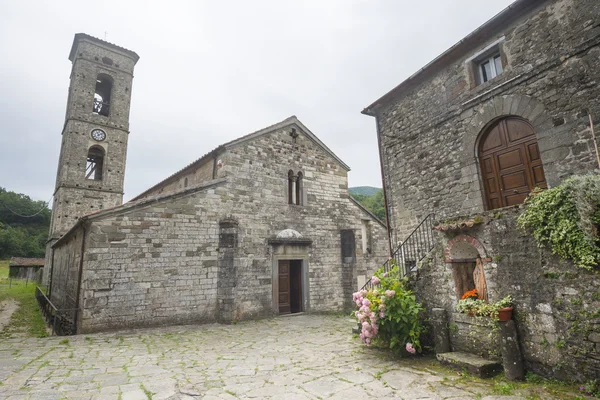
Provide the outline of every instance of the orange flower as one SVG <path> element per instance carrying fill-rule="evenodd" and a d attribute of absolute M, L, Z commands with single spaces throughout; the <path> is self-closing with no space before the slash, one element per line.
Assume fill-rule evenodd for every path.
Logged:
<path fill-rule="evenodd" d="M 473 289 L 464 293 L 461 299 L 464 300 L 470 298 L 480 299 L 481 298 L 478 293 L 477 289 Z"/>

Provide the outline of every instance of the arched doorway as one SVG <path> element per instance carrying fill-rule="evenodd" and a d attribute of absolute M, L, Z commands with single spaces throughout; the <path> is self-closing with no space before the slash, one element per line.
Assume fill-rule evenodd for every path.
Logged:
<path fill-rule="evenodd" d="M 529 123 L 519 117 L 507 117 L 492 124 L 482 136 L 479 146 L 479 159 L 484 186 L 487 209 L 494 209 L 522 203 L 530 192 L 536 187 L 547 188 L 544 172 L 540 156 L 535 132 Z"/>

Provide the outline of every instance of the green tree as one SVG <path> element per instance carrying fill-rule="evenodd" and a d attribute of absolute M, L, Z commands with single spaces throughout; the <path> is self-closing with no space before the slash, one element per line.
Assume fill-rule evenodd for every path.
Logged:
<path fill-rule="evenodd" d="M 384 200 L 383 191 L 384 190 L 380 189 L 376 192 L 370 196 L 359 194 L 351 194 L 351 196 L 368 210 L 376 216 L 381 220 L 385 222 L 386 218 L 385 204 Z"/>
<path fill-rule="evenodd" d="M 0 187 L 0 258 L 8 258 L 13 256 L 28 257 L 44 257 L 45 245 L 47 239 L 51 213 L 45 202 L 32 200 L 29 196 L 16 193 Z"/>

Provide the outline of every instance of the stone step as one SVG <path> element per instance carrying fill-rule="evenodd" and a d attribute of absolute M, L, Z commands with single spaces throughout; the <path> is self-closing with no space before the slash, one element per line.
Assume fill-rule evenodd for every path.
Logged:
<path fill-rule="evenodd" d="M 440 353 L 436 355 L 436 357 L 440 363 L 461 371 L 465 370 L 470 374 L 482 378 L 490 377 L 502 371 L 503 367 L 500 361 L 496 360 L 489 360 L 470 353 L 460 352 L 448 352 L 446 353 Z"/>

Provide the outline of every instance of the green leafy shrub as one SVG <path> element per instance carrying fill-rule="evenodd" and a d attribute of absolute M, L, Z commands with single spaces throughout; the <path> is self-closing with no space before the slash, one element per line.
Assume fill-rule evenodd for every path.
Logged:
<path fill-rule="evenodd" d="M 364 290 L 354 293 L 353 299 L 359 309 L 355 314 L 362 327 L 360 338 L 367 344 L 378 343 L 394 350 L 400 350 L 404 349 L 410 353 L 415 353 L 422 350 L 420 340 L 421 335 L 424 331 L 424 327 L 421 322 L 421 315 L 424 309 L 411 291 L 406 288 L 406 279 L 398 279 L 398 267 L 394 266 L 390 273 L 377 272 L 371 280 L 376 287 L 369 290 Z"/>
<path fill-rule="evenodd" d="M 518 223 L 521 228 L 528 229 L 540 246 L 548 245 L 553 253 L 564 259 L 570 258 L 580 267 L 590 270 L 600 264 L 600 251 L 598 233 L 598 225 L 600 221 L 600 176 L 594 175 L 584 175 L 570 178 L 564 181 L 559 185 L 551 189 L 543 191 L 537 190 L 525 201 L 527 208 L 518 218 Z"/>

